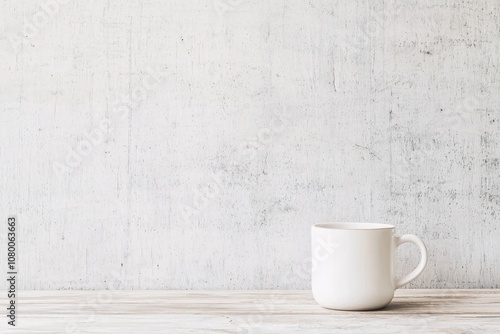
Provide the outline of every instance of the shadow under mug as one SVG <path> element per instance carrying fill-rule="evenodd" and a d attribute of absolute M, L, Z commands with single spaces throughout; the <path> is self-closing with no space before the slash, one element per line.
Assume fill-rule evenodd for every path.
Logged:
<path fill-rule="evenodd" d="M 427 259 L 427 250 L 421 239 L 414 235 L 395 236 L 395 226 L 386 224 L 362 223 L 324 223 L 312 225 L 312 290 L 313 296 L 317 303 L 325 308 L 343 310 L 370 310 L 382 308 L 389 304 L 393 298 L 395 290 L 403 286 L 418 277 L 426 267 Z M 395 255 L 397 247 L 406 242 L 414 243 L 419 247 L 421 255 L 420 263 L 411 273 L 400 279 L 395 278 L 394 269 Z"/>

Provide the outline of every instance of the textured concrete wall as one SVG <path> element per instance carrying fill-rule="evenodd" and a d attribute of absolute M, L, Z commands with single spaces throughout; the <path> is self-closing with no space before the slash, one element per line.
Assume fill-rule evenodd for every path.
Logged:
<path fill-rule="evenodd" d="M 499 85 L 500 4 L 497 0 L 403 1 L 286 1 L 194 0 L 72 1 L 3 1 L 0 12 L 0 126 L 0 211 L 4 220 L 10 213 L 19 216 L 20 284 L 21 289 L 164 288 L 170 289 L 267 288 L 309 288 L 310 224 L 323 221 L 365 221 L 396 224 L 399 233 L 416 233 L 427 242 L 430 258 L 426 272 L 409 286 L 418 287 L 500 287 L 500 130 Z M 399 250 L 398 273 L 408 272 L 417 262 L 418 252 L 408 245 Z M 3 246 L 0 263 L 6 263 Z M 4 243 L 6 227 L 0 231 Z"/>

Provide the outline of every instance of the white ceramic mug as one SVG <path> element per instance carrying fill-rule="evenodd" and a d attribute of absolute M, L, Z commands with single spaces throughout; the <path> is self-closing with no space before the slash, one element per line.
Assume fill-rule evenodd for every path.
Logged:
<path fill-rule="evenodd" d="M 421 239 L 414 235 L 395 236 L 395 227 L 387 224 L 359 223 L 325 223 L 312 226 L 312 290 L 313 296 L 317 303 L 326 308 L 344 310 L 369 310 L 382 308 L 389 304 L 394 295 L 394 291 L 408 283 L 420 275 L 426 266 L 427 260 L 427 250 Z M 397 247 L 406 242 L 414 243 L 420 248 L 421 258 L 419 265 L 408 275 L 400 279 L 395 278 L 394 269 L 395 255 Z"/>

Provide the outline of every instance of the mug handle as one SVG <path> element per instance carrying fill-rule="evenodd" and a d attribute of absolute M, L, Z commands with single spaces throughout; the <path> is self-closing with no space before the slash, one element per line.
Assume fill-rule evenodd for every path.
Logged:
<path fill-rule="evenodd" d="M 414 244 L 418 246 L 420 250 L 421 256 L 420 262 L 418 266 L 410 273 L 402 278 L 397 280 L 395 284 L 397 289 L 407 284 L 416 278 L 422 273 L 426 266 L 427 262 L 427 250 L 425 245 L 421 239 L 415 235 L 407 234 L 395 238 L 396 248 L 400 246 L 401 244 L 409 242 Z"/>

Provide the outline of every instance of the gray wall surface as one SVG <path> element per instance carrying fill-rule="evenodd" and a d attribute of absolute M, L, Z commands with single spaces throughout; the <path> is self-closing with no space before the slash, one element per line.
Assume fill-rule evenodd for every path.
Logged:
<path fill-rule="evenodd" d="M 325 221 L 360 221 L 396 224 L 398 234 L 413 233 L 423 237 L 429 249 L 429 267 L 410 287 L 433 288 L 500 288 L 500 123 L 499 90 L 500 2 L 496 0 L 404 1 L 247 1 L 239 0 L 25 1 L 2 2 L 0 6 L 0 187 L 0 211 L 5 222 L 10 214 L 18 217 L 19 289 L 307 289 L 310 285 L 310 225 Z M 418 262 L 418 250 L 406 244 L 398 251 L 397 274 L 409 272 Z M 5 245 L 7 224 L 1 224 L 1 242 Z M 0 264 L 7 263 L 5 247 L 1 247 Z"/>

